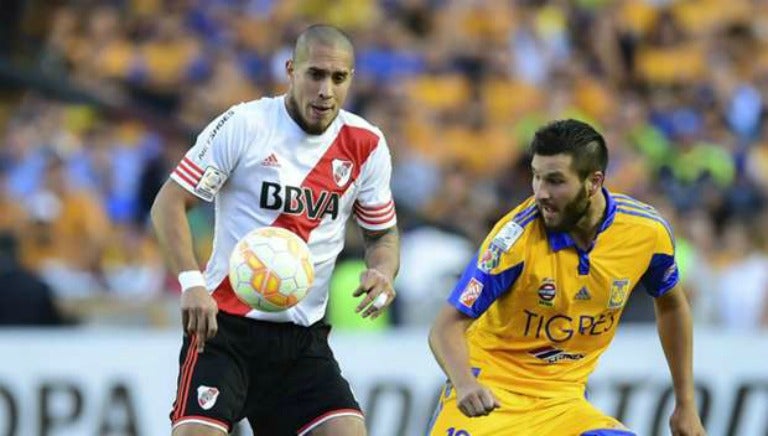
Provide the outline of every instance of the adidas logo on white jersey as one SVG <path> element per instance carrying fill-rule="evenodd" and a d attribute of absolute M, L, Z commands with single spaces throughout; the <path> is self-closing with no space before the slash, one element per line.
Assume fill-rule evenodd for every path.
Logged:
<path fill-rule="evenodd" d="M 577 300 L 582 300 L 582 301 L 591 299 L 591 296 L 588 290 L 587 290 L 586 286 L 583 286 L 577 293 L 575 296 L 576 301 Z"/>
<path fill-rule="evenodd" d="M 264 159 L 261 163 L 262 166 L 275 167 L 279 167 L 281 166 L 275 154 L 271 153 L 268 157 Z"/>

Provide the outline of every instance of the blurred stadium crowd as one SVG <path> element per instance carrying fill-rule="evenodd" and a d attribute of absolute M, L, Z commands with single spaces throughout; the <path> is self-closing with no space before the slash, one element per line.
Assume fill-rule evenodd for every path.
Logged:
<path fill-rule="evenodd" d="M 394 158 L 393 186 L 403 233 L 403 258 L 396 311 L 381 325 L 426 325 L 492 223 L 531 192 L 526 145 L 535 129 L 550 119 L 572 117 L 595 123 L 605 135 L 611 152 L 607 186 L 655 205 L 675 228 L 681 273 L 699 323 L 741 329 L 768 328 L 768 135 L 764 127 L 768 92 L 768 2 L 757 0 L 583 0 L 565 1 L 421 0 L 118 0 L 106 2 L 62 1 L 41 9 L 36 1 L 22 2 L 16 46 L 25 50 L 9 54 L 12 61 L 92 98 L 92 104 L 74 103 L 31 89 L 0 101 L 0 229 L 15 236 L 21 263 L 52 289 L 57 308 L 68 318 L 82 322 L 170 325 L 176 322 L 178 284 L 167 273 L 146 217 L 155 193 L 203 126 L 232 104 L 285 90 L 284 64 L 296 35 L 308 24 L 322 22 L 338 25 L 350 33 L 356 46 L 356 77 L 348 107 L 380 126 L 387 136 Z M 334 285 L 330 317 L 339 327 L 364 328 L 348 308 L 359 262 L 359 240 L 352 231 Z M 204 262 L 210 242 L 212 212 L 205 205 L 191 212 L 198 253 Z M 637 292 L 624 317 L 649 322 L 653 317 L 650 299 Z"/>

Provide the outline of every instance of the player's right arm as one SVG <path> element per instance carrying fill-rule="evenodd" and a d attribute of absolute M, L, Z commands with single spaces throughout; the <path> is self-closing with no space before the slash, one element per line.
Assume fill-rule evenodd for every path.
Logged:
<path fill-rule="evenodd" d="M 178 275 L 183 272 L 196 272 L 200 270 L 194 254 L 192 238 L 187 217 L 187 210 L 197 203 L 198 199 L 187 191 L 174 181 L 169 179 L 165 183 L 160 190 L 151 209 L 151 216 L 157 237 L 174 276 Z M 217 331 L 216 315 L 218 311 L 217 305 L 205 286 L 196 286 L 183 290 L 180 302 L 183 327 L 186 333 L 190 335 L 196 335 L 198 353 L 203 351 L 206 340 L 214 336 Z"/>
<path fill-rule="evenodd" d="M 194 336 L 197 349 L 202 352 L 206 341 L 216 334 L 218 305 L 209 293 L 193 251 L 192 237 L 187 218 L 187 210 L 200 200 L 213 202 L 236 167 L 244 148 L 255 138 L 242 106 L 233 107 L 212 121 L 198 136 L 195 143 L 175 169 L 158 194 L 151 210 L 151 215 L 156 234 L 173 273 L 177 274 L 182 285 L 181 307 L 183 327 L 186 333 Z"/>
<path fill-rule="evenodd" d="M 465 337 L 465 332 L 474 320 L 449 304 L 445 304 L 439 313 L 431 329 L 429 337 L 430 348 L 438 363 L 450 380 L 456 390 L 458 408 L 467 416 L 471 417 L 487 415 L 496 408 L 500 407 L 500 403 L 491 390 L 479 383 L 471 372 L 468 349 Z"/>
<path fill-rule="evenodd" d="M 523 227 L 534 215 L 536 207 L 526 203 L 499 222 L 490 233 L 482 245 L 476 258 L 470 261 L 461 278 L 434 322 L 429 337 L 430 346 L 437 361 L 456 389 L 457 404 L 462 413 L 469 417 L 487 415 L 500 405 L 498 400 L 488 388 L 479 383 L 472 372 L 466 334 L 472 323 L 484 313 L 497 299 L 508 291 L 523 271 L 523 251 L 518 241 L 523 235 Z"/>

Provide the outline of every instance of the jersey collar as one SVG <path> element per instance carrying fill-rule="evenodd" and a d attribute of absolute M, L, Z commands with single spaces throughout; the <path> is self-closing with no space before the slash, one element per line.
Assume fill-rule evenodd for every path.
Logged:
<path fill-rule="evenodd" d="M 566 232 L 547 232 L 548 241 L 551 247 L 554 251 L 559 251 L 563 249 L 576 246 L 576 244 L 572 237 Z M 602 192 L 606 200 L 606 211 L 605 216 L 598 230 L 598 235 L 604 231 L 613 223 L 616 212 L 616 205 L 615 201 L 607 189 L 603 187 Z"/>

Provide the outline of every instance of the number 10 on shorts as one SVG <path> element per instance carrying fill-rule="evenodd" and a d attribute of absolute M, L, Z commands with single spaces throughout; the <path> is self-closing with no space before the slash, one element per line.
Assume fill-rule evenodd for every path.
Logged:
<path fill-rule="evenodd" d="M 451 427 L 447 429 L 447 431 L 446 436 L 471 436 L 469 432 L 468 432 L 464 430 L 454 428 L 456 427 Z"/>

